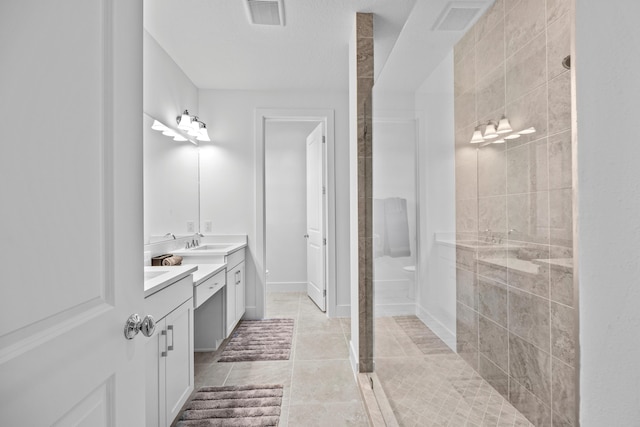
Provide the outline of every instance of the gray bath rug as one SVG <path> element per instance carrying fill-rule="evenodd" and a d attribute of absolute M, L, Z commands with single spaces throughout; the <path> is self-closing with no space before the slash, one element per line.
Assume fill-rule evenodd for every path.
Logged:
<path fill-rule="evenodd" d="M 227 426 L 231 427 L 278 426 L 283 393 L 283 385 L 247 385 L 245 386 L 202 387 L 194 395 L 186 406 L 176 427 L 198 427 Z"/>
<path fill-rule="evenodd" d="M 276 360 L 288 360 L 290 356 L 294 324 L 294 319 L 264 319 L 266 320 L 246 321 L 242 321 L 235 331 L 221 354 L 219 362 L 259 361 Z"/>
<path fill-rule="evenodd" d="M 395 316 L 393 317 L 396 322 L 424 354 L 445 354 L 452 353 L 452 350 L 416 316 Z"/>

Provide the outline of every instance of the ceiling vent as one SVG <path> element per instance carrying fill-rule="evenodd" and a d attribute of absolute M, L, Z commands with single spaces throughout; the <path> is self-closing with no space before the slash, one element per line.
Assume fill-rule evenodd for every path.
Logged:
<path fill-rule="evenodd" d="M 261 25 L 284 26 L 284 13 L 282 0 L 245 0 L 246 9 L 250 23 L 256 25 Z"/>
<path fill-rule="evenodd" d="M 462 2 L 454 1 L 448 3 L 443 11 L 440 15 L 432 29 L 435 31 L 462 31 L 466 29 L 470 26 L 474 19 L 483 9 L 483 4 L 475 2 Z"/>

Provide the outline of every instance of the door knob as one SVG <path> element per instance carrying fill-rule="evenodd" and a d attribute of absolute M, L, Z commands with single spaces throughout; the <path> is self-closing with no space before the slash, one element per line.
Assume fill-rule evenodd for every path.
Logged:
<path fill-rule="evenodd" d="M 147 337 L 151 337 L 152 336 L 154 332 L 156 327 L 156 323 L 154 319 L 151 315 L 147 315 L 142 321 L 142 323 L 140 329 L 143 335 Z"/>
<path fill-rule="evenodd" d="M 132 314 L 125 323 L 124 331 L 124 335 L 127 340 L 132 340 L 141 330 L 144 336 L 150 337 L 154 333 L 156 325 L 155 321 L 151 315 L 147 315 L 143 321 L 138 314 Z"/>

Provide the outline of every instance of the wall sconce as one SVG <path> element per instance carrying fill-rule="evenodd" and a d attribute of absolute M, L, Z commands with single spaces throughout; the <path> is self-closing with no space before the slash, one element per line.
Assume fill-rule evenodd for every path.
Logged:
<path fill-rule="evenodd" d="M 154 130 L 162 132 L 163 135 L 171 137 L 175 141 L 183 142 L 185 141 L 189 141 L 195 145 L 197 145 L 196 142 L 186 138 L 182 135 L 160 122 L 158 120 L 154 119 L 153 125 L 150 127 Z"/>
<path fill-rule="evenodd" d="M 507 117 L 503 114 L 496 126 L 496 121 L 490 120 L 485 124 L 484 134 L 481 130 L 482 125 L 477 125 L 469 142 L 472 144 L 477 144 L 485 142 L 498 144 L 503 143 L 509 140 L 513 140 L 519 138 L 523 135 L 535 133 L 536 129 L 532 127 L 527 128 L 518 132 L 514 132 Z"/>
<path fill-rule="evenodd" d="M 206 126 L 204 122 L 200 121 L 198 117 L 189 114 L 188 110 L 185 110 L 182 114 L 176 117 L 177 124 L 179 129 L 186 131 L 189 135 L 195 137 L 199 141 L 211 142 Z"/>

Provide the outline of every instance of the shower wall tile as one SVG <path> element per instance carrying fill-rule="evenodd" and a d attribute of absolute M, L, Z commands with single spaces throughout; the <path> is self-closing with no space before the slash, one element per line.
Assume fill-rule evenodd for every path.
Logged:
<path fill-rule="evenodd" d="M 556 303 L 552 302 L 551 305 L 551 354 L 571 366 L 575 366 L 575 351 L 576 347 L 575 336 L 575 309 Z"/>
<path fill-rule="evenodd" d="M 506 286 L 496 282 L 480 277 L 478 280 L 478 310 L 480 314 L 492 320 L 498 324 L 506 328 L 508 324 L 507 310 L 508 306 L 508 291 Z"/>
<path fill-rule="evenodd" d="M 549 259 L 550 250 L 549 246 L 522 242 L 516 242 L 511 240 L 507 242 L 509 247 L 508 270 L 508 281 L 509 285 L 545 298 L 549 298 L 549 267 L 542 263 L 535 263 L 531 260 L 540 260 Z"/>
<path fill-rule="evenodd" d="M 519 131 L 531 127 L 535 127 L 536 132 L 532 134 L 528 134 L 514 140 L 509 140 L 506 144 L 509 149 L 547 136 L 548 128 L 547 113 L 548 115 L 548 101 L 547 84 L 543 85 L 508 104 L 506 109 L 512 126 L 514 130 Z"/>
<path fill-rule="evenodd" d="M 521 193 L 526 193 L 547 190 L 549 181 L 547 142 L 547 138 L 545 138 L 507 150 L 507 190 L 508 194 Z"/>
<path fill-rule="evenodd" d="M 504 239 L 506 237 L 507 227 L 506 196 L 494 196 L 492 197 L 483 197 L 478 200 L 479 227 L 480 233 L 485 232 L 493 236 Z"/>
<path fill-rule="evenodd" d="M 538 348 L 515 335 L 510 334 L 509 339 L 509 373 L 512 378 L 531 392 L 546 405 L 551 405 L 551 356 Z"/>
<path fill-rule="evenodd" d="M 357 75 L 356 106 L 358 120 L 357 125 L 357 147 L 358 157 L 357 162 L 358 225 L 358 300 L 359 334 L 360 338 L 359 347 L 359 372 L 373 372 L 373 278 L 372 195 L 372 143 L 372 99 L 371 95 L 373 84 L 373 14 L 356 13 L 356 47 L 355 58 Z"/>
<path fill-rule="evenodd" d="M 478 306 L 478 292 L 477 275 L 473 272 L 462 269 L 457 269 L 456 274 L 456 289 L 457 301 L 470 307 L 477 310 Z"/>
<path fill-rule="evenodd" d="M 556 264 L 550 266 L 550 296 L 551 300 L 565 305 L 570 307 L 574 307 L 574 299 L 573 266 L 572 248 L 557 246 L 552 246 L 550 250 L 550 258 L 556 260 Z"/>
<path fill-rule="evenodd" d="M 549 133 L 554 134 L 571 128 L 571 73 L 566 72 L 560 75 L 549 82 Z"/>
<path fill-rule="evenodd" d="M 547 31 L 547 36 L 548 50 L 547 55 L 549 80 L 557 76 L 568 71 L 562 64 L 563 59 L 571 53 L 570 23 L 570 14 L 567 13 L 548 26 Z"/>
<path fill-rule="evenodd" d="M 479 374 L 495 389 L 504 397 L 508 399 L 508 383 L 509 379 L 507 373 L 483 355 L 480 355 L 479 360 Z"/>
<path fill-rule="evenodd" d="M 472 162 L 457 163 L 455 168 L 456 188 L 456 199 L 474 199 L 477 194 L 477 182 L 478 178 L 477 167 L 477 162 L 474 157 Z"/>
<path fill-rule="evenodd" d="M 478 370 L 478 313 L 474 310 L 461 303 L 457 303 L 457 313 L 456 326 L 457 332 L 456 336 L 457 346 L 457 351 L 474 369 Z"/>
<path fill-rule="evenodd" d="M 474 25 L 460 40 L 454 47 L 454 63 L 458 63 L 464 56 L 472 50 L 475 50 L 476 42 L 476 26 Z"/>
<path fill-rule="evenodd" d="M 509 370 L 508 361 L 508 341 L 509 333 L 507 329 L 490 320 L 483 316 L 479 316 L 479 348 L 480 354 L 484 356 L 490 360 L 504 371 Z"/>
<path fill-rule="evenodd" d="M 562 67 L 562 59 L 569 54 L 571 29 L 570 0 L 497 0 L 455 47 L 454 53 L 456 181 L 456 220 L 458 281 L 457 286 L 457 316 L 458 350 L 462 357 L 500 392 L 536 426 L 575 426 L 576 347 L 573 270 L 572 150 L 570 88 L 571 74 Z M 536 132 L 499 145 L 478 146 L 469 144 L 475 125 L 498 119 L 504 112 L 516 132 L 534 126 Z"/>
<path fill-rule="evenodd" d="M 547 78 L 546 69 L 547 62 L 546 53 L 546 34 L 542 33 L 513 55 L 507 59 L 506 68 L 506 96 L 507 102 L 513 101 L 545 83 Z"/>
<path fill-rule="evenodd" d="M 544 244 L 549 244 L 549 194 L 546 190 L 542 192 L 518 194 L 512 194 L 507 197 L 508 223 L 509 239 L 524 242 Z"/>
<path fill-rule="evenodd" d="M 549 23 L 553 22 L 557 19 L 571 10 L 571 0 L 546 0 L 547 15 L 547 19 Z"/>
<path fill-rule="evenodd" d="M 522 385 L 510 378 L 509 385 L 509 399 L 513 406 L 537 427 L 551 427 L 551 410 L 549 406 L 544 403 Z"/>
<path fill-rule="evenodd" d="M 480 197 L 486 197 L 506 194 L 506 153 L 502 144 L 498 145 L 493 144 L 478 151 L 477 164 L 478 162 L 478 191 L 477 195 Z"/>
<path fill-rule="evenodd" d="M 568 130 L 549 137 L 549 189 L 572 188 L 572 150 L 571 131 Z"/>
<path fill-rule="evenodd" d="M 545 2 L 538 0 L 522 0 L 509 11 L 506 15 L 506 34 L 508 34 L 506 45 L 506 56 L 508 57 L 524 47 L 531 40 L 545 30 L 546 23 L 545 20 Z"/>
<path fill-rule="evenodd" d="M 508 260 L 507 251 L 504 244 L 500 244 L 490 250 L 478 250 L 478 275 L 487 279 L 506 284 L 507 282 L 507 262 Z"/>
<path fill-rule="evenodd" d="M 477 114 L 478 118 L 484 117 L 492 113 L 496 110 L 503 110 L 505 103 L 505 71 L 503 66 L 493 67 L 493 70 L 477 82 Z"/>
<path fill-rule="evenodd" d="M 454 70 L 454 96 L 457 97 L 462 94 L 475 90 L 476 77 L 475 56 L 475 50 L 472 50 L 462 58 Z"/>
<path fill-rule="evenodd" d="M 549 303 L 548 299 L 543 298 L 511 288 L 509 290 L 509 324 L 510 332 L 514 333 L 528 342 L 535 345 L 550 354 L 550 324 Z"/>
<path fill-rule="evenodd" d="M 460 95 L 454 99 L 454 112 L 456 119 L 456 128 L 461 127 L 467 127 L 471 125 L 475 126 L 477 121 L 476 110 L 476 94 L 474 90 Z M 471 134 L 470 132 L 467 140 L 466 138 L 466 144 L 471 138 Z"/>
<path fill-rule="evenodd" d="M 490 8 L 478 20 L 478 21 L 474 27 L 475 28 L 476 40 L 480 40 L 486 37 L 488 33 L 492 31 L 499 23 L 504 21 L 504 0 L 496 0 Z M 482 52 L 478 45 L 477 47 L 478 52 Z"/>
<path fill-rule="evenodd" d="M 572 198 L 572 188 L 567 189 L 553 190 L 549 191 L 550 221 L 550 238 L 551 244 L 567 247 L 572 247 L 573 243 L 573 221 Z"/>
<path fill-rule="evenodd" d="M 576 402 L 575 389 L 572 379 L 576 376 L 575 368 L 569 366 L 554 358 L 552 360 L 552 389 L 553 401 L 552 405 L 553 413 L 553 422 L 554 426 L 561 425 L 576 426 L 576 414 L 575 408 Z"/>
<path fill-rule="evenodd" d="M 503 67 L 505 42 L 504 31 L 504 20 L 500 17 L 493 29 L 483 33 L 482 37 L 477 41 L 477 52 L 481 52 L 476 60 L 474 54 L 475 66 L 477 73 L 478 79 L 482 79 L 491 71 L 497 67 Z"/>
<path fill-rule="evenodd" d="M 477 234 L 478 226 L 478 206 L 477 199 L 468 199 L 464 200 L 458 200 L 456 203 L 456 230 L 459 232 L 471 232 Z"/>

